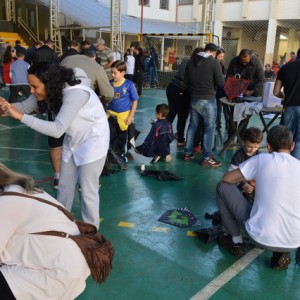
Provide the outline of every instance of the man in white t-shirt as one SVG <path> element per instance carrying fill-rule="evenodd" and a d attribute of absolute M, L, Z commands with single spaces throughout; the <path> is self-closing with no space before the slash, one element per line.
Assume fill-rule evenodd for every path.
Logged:
<path fill-rule="evenodd" d="M 238 166 L 240 167 L 225 174 L 222 181 L 217 185 L 217 202 L 222 221 L 222 225 L 225 235 L 219 238 L 219 245 L 228 248 L 233 255 L 240 256 L 244 254 L 244 245 L 240 230 L 243 225 L 251 239 L 261 248 L 273 251 L 271 262 L 272 269 L 286 269 L 291 261 L 290 256 L 290 251 L 300 247 L 300 161 L 290 155 L 294 147 L 293 135 L 287 127 L 279 125 L 272 128 L 269 132 L 267 138 L 267 145 L 269 153 L 262 153 L 253 157 Z M 236 183 L 249 180 L 256 179 L 256 192 L 253 207 L 241 193 L 236 193 L 237 189 L 233 188 Z M 296 260 L 299 260 L 300 250 L 297 250 L 297 256 Z"/>

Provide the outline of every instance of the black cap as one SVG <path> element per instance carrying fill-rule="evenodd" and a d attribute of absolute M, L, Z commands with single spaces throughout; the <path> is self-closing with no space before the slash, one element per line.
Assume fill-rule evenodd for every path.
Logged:
<path fill-rule="evenodd" d="M 218 46 L 213 43 L 208 43 L 205 47 L 205 51 L 209 51 L 214 52 L 218 50 Z"/>

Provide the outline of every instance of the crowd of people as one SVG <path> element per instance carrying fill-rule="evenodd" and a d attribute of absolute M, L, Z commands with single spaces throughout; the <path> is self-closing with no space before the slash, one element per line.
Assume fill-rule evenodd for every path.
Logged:
<path fill-rule="evenodd" d="M 71 212 L 75 191 L 79 183 L 81 191 L 81 214 L 83 220 L 99 228 L 100 204 L 99 191 L 99 179 L 109 152 L 113 152 L 123 170 L 127 169 L 127 150 L 129 128 L 134 124 L 134 119 L 142 91 L 147 66 L 150 86 L 157 86 L 157 71 L 158 57 L 155 49 L 151 47 L 147 63 L 142 48 L 133 44 L 123 56 L 117 48 L 113 51 L 105 45 L 105 41 L 101 38 L 94 43 L 71 41 L 67 51 L 59 58 L 53 49 L 53 41 L 38 42 L 27 50 L 17 41 L 14 48 L 7 44 L 3 56 L 3 82 L 10 87 L 9 99 L 0 98 L 0 115 L 18 120 L 30 128 L 47 136 L 54 175 L 54 186 L 58 189 L 57 201 Z M 300 173 L 300 132 L 299 111 L 300 103 L 297 96 L 300 92 L 300 60 L 296 59 L 281 67 L 275 81 L 274 95 L 285 99 L 281 125 L 275 126 L 270 130 L 267 137 L 268 153 L 260 153 L 258 149 L 263 137 L 262 131 L 257 128 L 246 128 L 242 133 L 243 146 L 234 155 L 228 172 L 217 186 L 217 205 L 220 213 L 223 231 L 219 238 L 219 244 L 238 257 L 245 253 L 245 246 L 240 232 L 243 227 L 257 246 L 273 251 L 271 267 L 275 269 L 286 269 L 290 262 L 290 251 L 300 246 L 300 207 L 297 202 L 299 196 L 296 182 Z M 209 42 L 204 48 L 196 48 L 190 57 L 184 58 L 181 62 L 177 59 L 173 77 L 166 90 L 168 104 L 162 103 L 155 107 L 156 120 L 142 145 L 133 148 L 137 153 L 152 158 L 151 163 L 171 161 L 170 145 L 175 137 L 172 126 L 177 115 L 177 147 L 184 147 L 183 161 L 193 161 L 197 152 L 203 151 L 200 167 L 217 168 L 222 163 L 213 156 L 215 130 L 222 127 L 222 106 L 219 98 L 225 97 L 224 86 L 226 78 L 239 76 L 250 81 L 244 96 L 259 96 L 262 92 L 264 80 L 276 78 L 269 65 L 264 67 L 259 58 L 250 49 L 244 49 L 231 60 L 227 70 L 223 63 L 225 50 Z M 76 261 L 83 270 L 80 279 L 74 275 L 73 280 L 60 282 L 60 277 L 42 273 L 28 284 L 23 283 L 25 276 L 32 276 L 29 266 L 20 258 L 21 269 L 15 270 L 11 268 L 9 259 L 0 252 L 0 287 L 7 299 L 21 298 L 24 293 L 38 291 L 44 299 L 68 299 L 77 295 L 84 289 L 84 282 L 89 273 L 86 265 L 81 262 L 82 258 L 76 249 L 74 256 L 80 256 Z M 10 230 L 4 238 L 0 237 L 0 250 L 13 251 L 23 243 L 17 238 L 18 244 L 7 242 L 14 239 L 19 228 L 29 244 L 44 242 L 49 238 L 31 236 L 30 225 L 26 218 L 32 219 L 33 215 L 23 216 L 15 223 L 4 214 L 7 208 L 3 208 L 1 222 L 8 222 Z M 0 191 L 15 191 L 27 194 L 38 194 L 48 200 L 50 196 L 35 188 L 31 178 L 14 172 L 0 164 Z M 52 226 L 56 221 L 73 235 L 76 230 L 65 220 L 60 220 L 49 207 L 49 223 L 43 223 L 43 230 L 62 230 Z M 42 284 L 50 276 L 52 281 L 53 296 L 44 297 Z M 233 132 L 228 122 L 228 116 L 223 115 L 229 137 Z M 42 268 L 44 263 L 42 259 L 31 264 L 36 268 Z M 45 112 L 48 119 L 39 118 L 32 112 Z M 9 199 L 4 198 L 0 205 L 11 205 Z M 27 100 L 19 101 L 20 92 Z M 68 261 L 75 260 L 70 255 Z M 29 205 L 39 206 L 36 202 Z M 271 234 L 276 229 L 277 235 Z M 189 124 L 186 131 L 188 116 Z M 24 210 L 20 205 L 20 212 Z M 53 272 L 57 271 L 53 265 Z"/>

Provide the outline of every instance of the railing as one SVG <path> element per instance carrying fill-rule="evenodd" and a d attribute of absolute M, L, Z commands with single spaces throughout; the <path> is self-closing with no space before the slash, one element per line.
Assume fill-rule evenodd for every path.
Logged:
<path fill-rule="evenodd" d="M 38 41 L 38 37 L 35 34 L 25 22 L 21 17 L 18 17 L 18 24 L 27 32 L 30 37 L 30 39 L 33 39 L 34 41 Z"/>

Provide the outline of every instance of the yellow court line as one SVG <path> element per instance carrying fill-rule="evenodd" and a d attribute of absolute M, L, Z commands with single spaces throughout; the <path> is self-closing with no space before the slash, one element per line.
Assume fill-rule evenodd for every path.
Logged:
<path fill-rule="evenodd" d="M 122 227 L 131 228 L 135 227 L 135 224 L 134 223 L 124 222 L 122 221 L 118 223 L 118 226 Z"/>

